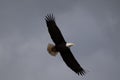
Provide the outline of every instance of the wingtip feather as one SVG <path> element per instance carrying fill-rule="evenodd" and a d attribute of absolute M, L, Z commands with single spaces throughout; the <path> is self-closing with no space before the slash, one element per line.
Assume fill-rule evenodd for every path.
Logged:
<path fill-rule="evenodd" d="M 54 15 L 52 14 L 48 14 L 45 16 L 45 20 L 48 21 L 54 21 L 55 19 Z"/>
<path fill-rule="evenodd" d="M 79 75 L 84 76 L 86 73 L 87 72 L 83 69 L 82 69 L 78 72 L 76 73 Z"/>

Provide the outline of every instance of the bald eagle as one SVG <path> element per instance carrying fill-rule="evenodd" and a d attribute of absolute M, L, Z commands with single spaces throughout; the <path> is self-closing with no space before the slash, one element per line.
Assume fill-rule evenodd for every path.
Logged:
<path fill-rule="evenodd" d="M 45 16 L 45 20 L 47 25 L 48 31 L 50 35 L 50 36 L 55 44 L 56 45 L 52 44 L 48 44 L 48 45 L 47 49 L 50 55 L 55 56 L 56 56 L 58 52 L 59 52 L 63 60 L 69 68 L 73 70 L 73 71 L 79 75 L 79 74 L 84 75 L 85 74 L 85 70 L 82 68 L 73 55 L 70 49 L 70 47 L 74 45 L 74 43 L 67 43 L 63 37 L 61 33 L 61 32 L 57 26 L 55 20 L 55 16 L 54 18 L 53 14 L 47 14 L 49 15 Z"/>

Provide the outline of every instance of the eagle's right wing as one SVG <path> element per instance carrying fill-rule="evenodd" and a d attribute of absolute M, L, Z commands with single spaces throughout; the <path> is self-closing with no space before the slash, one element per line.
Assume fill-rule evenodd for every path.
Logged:
<path fill-rule="evenodd" d="M 67 65 L 69 67 L 75 72 L 79 75 L 79 74 L 84 75 L 85 73 L 85 71 L 80 65 L 77 61 L 68 47 L 66 47 L 66 49 L 60 51 L 60 53 L 64 61 Z"/>
<path fill-rule="evenodd" d="M 60 31 L 55 22 L 55 19 L 52 14 L 48 14 L 50 15 L 47 15 L 45 19 L 46 21 L 49 33 L 54 43 L 57 45 L 57 44 L 66 43 Z"/>

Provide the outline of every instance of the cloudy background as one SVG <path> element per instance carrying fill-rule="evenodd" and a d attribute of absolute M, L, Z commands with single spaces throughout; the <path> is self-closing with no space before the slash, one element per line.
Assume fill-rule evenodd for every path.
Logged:
<path fill-rule="evenodd" d="M 120 0 L 0 0 L 0 80 L 119 80 L 120 78 L 120 21 Z M 53 13 L 56 17 L 56 22 L 63 34 L 67 42 L 74 42 L 76 45 L 71 48 L 74 55 L 83 68 L 88 72 L 84 77 L 79 76 L 69 69 L 62 60 L 62 59 L 59 55 L 55 57 L 50 56 L 46 50 L 47 44 L 52 42 L 52 41 L 48 33 L 44 18 L 47 13 Z"/>

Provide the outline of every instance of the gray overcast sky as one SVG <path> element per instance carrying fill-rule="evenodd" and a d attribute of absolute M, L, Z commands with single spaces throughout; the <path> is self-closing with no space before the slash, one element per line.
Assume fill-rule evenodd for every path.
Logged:
<path fill-rule="evenodd" d="M 120 43 L 120 1 L 118 0 L 0 0 L 0 80 L 120 80 Z M 70 47 L 74 55 L 83 68 L 88 71 L 85 77 L 79 76 L 69 69 L 65 64 L 62 59 L 60 55 L 53 57 L 49 55 L 46 49 L 48 43 L 53 43 L 48 33 L 44 18 L 47 13 L 53 13 L 56 18 L 56 22 L 63 34 L 67 42 L 73 42 L 77 45 Z"/>

